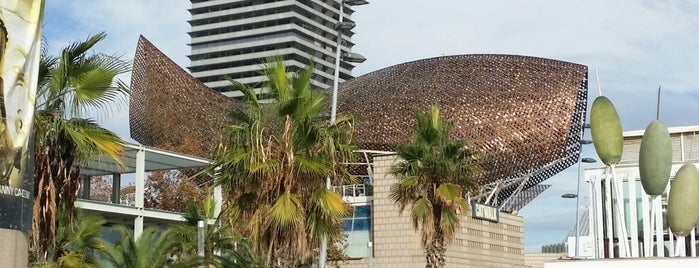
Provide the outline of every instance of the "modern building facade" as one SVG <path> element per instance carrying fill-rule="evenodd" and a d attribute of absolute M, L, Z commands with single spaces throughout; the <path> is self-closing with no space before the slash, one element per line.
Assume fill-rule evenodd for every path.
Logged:
<path fill-rule="evenodd" d="M 190 73 L 209 87 L 230 97 L 241 97 L 242 93 L 234 90 L 231 83 L 223 78 L 227 76 L 236 81 L 258 89 L 266 79 L 262 71 L 262 64 L 265 58 L 272 56 L 282 56 L 286 64 L 292 71 L 302 69 L 313 61 L 315 68 L 312 84 L 318 88 L 327 89 L 333 85 L 338 31 L 335 26 L 339 22 L 340 4 L 346 1 L 328 0 L 191 0 L 192 6 L 190 10 L 191 41 Z M 344 30 L 339 46 L 342 53 L 348 53 L 353 45 L 351 37 L 354 33 L 350 30 Z M 339 82 L 350 79 L 353 65 L 343 60 L 340 64 Z M 348 4 L 342 7 L 343 22 L 352 22 L 351 16 L 354 11 Z"/>
<path fill-rule="evenodd" d="M 347 196 L 353 191 L 345 191 L 344 198 L 355 206 L 355 212 L 353 217 L 345 221 L 344 228 L 348 235 L 348 246 L 344 252 L 352 259 L 339 265 L 342 267 L 389 267 L 412 268 L 425 267 L 425 255 L 420 240 L 420 233 L 414 229 L 408 209 L 401 215 L 397 206 L 389 196 L 391 185 L 398 182 L 397 178 L 389 173 L 390 168 L 401 160 L 397 156 L 388 154 L 374 154 L 372 164 L 372 195 L 365 199 L 360 196 Z M 462 225 L 455 238 L 448 246 L 446 254 L 446 267 L 525 267 L 524 260 L 523 218 L 516 215 L 500 212 L 497 222 L 475 218 L 465 212 L 462 218 Z M 350 225 L 355 229 L 348 232 Z"/>
<path fill-rule="evenodd" d="M 123 165 L 111 159 L 97 157 L 81 165 L 81 182 L 83 186 L 78 200 L 75 202 L 75 206 L 89 212 L 101 215 L 111 224 L 122 224 L 132 229 L 135 237 L 139 237 L 146 226 L 166 226 L 170 224 L 183 221 L 182 213 L 177 213 L 150 208 L 145 206 L 146 181 L 147 173 L 162 170 L 174 170 L 205 167 L 211 163 L 208 159 L 166 151 L 140 145 L 125 144 L 124 152 L 122 156 Z M 91 178 L 96 176 L 110 176 L 112 180 L 112 188 L 110 202 L 90 200 L 90 186 Z M 131 195 L 133 199 L 129 198 L 123 199 L 121 183 L 122 174 L 128 176 L 133 180 L 133 192 L 127 192 L 123 194 Z M 221 210 L 222 196 L 220 187 L 216 187 L 212 196 L 216 203 L 216 216 Z"/>

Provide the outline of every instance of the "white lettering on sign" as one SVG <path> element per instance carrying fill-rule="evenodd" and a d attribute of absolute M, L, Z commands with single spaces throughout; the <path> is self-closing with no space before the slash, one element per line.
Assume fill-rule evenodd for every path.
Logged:
<path fill-rule="evenodd" d="M 29 191 L 19 188 L 17 188 L 5 185 L 0 185 L 0 194 L 10 196 L 20 197 L 26 199 L 30 199 L 30 195 Z"/>
<path fill-rule="evenodd" d="M 499 212 L 497 208 L 495 207 L 485 205 L 475 202 L 471 202 L 472 213 L 472 217 L 474 218 L 481 219 L 494 222 L 499 222 Z"/>

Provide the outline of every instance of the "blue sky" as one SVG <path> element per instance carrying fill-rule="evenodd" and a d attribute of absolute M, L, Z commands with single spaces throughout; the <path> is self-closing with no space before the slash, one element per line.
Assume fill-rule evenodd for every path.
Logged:
<path fill-rule="evenodd" d="M 357 23 L 354 50 L 369 59 L 354 70 L 355 76 L 404 62 L 443 55 L 493 53 L 528 55 L 568 61 L 587 65 L 590 69 L 590 104 L 597 94 L 594 70 L 598 70 L 603 91 L 616 105 L 625 131 L 643 129 L 655 116 L 655 100 L 658 84 L 663 84 L 661 119 L 669 126 L 699 125 L 699 19 L 699 4 L 689 0 L 619 0 L 615 1 L 597 0 L 582 1 L 566 0 L 553 1 L 539 0 L 497 0 L 483 1 L 461 0 L 425 1 L 408 0 L 398 1 L 370 0 L 371 4 L 357 7 L 353 18 Z M 183 0 L 48 0 L 47 5 L 44 33 L 51 52 L 73 41 L 86 39 L 89 34 L 105 31 L 110 35 L 96 49 L 109 54 L 122 53 L 127 60 L 133 57 L 138 37 L 141 33 L 182 67 L 188 66 L 188 23 L 190 2 Z M 575 191 L 578 168 L 574 166 L 545 182 L 554 185 L 519 213 L 525 220 L 525 242 L 527 251 L 537 251 L 542 244 L 561 242 L 574 223 L 575 200 L 560 199 L 561 194 Z M 109 116 L 96 115 L 109 129 L 129 138 L 127 105 Z M 594 157 L 594 149 L 585 148 L 584 155 Z"/>

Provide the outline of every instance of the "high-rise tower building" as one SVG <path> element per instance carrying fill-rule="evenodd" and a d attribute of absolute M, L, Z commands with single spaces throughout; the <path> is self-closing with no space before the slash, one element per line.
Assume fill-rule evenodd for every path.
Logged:
<path fill-rule="evenodd" d="M 191 0 L 191 30 L 189 34 L 191 38 L 190 73 L 211 88 L 231 97 L 241 97 L 241 93 L 233 89 L 230 82 L 222 78 L 227 75 L 232 79 L 255 88 L 260 88 L 266 79 L 261 71 L 264 58 L 271 56 L 282 56 L 292 72 L 298 70 L 311 62 L 315 64 L 314 86 L 325 89 L 332 87 L 334 76 L 336 48 L 338 44 L 337 29 L 342 0 Z M 354 34 L 351 30 L 343 30 L 340 46 L 342 53 L 348 53 L 353 45 L 350 38 Z M 352 78 L 351 70 L 355 67 L 343 59 L 340 63 L 339 82 Z M 352 23 L 351 15 L 354 11 L 351 6 L 346 4 L 342 7 L 343 21 Z"/>

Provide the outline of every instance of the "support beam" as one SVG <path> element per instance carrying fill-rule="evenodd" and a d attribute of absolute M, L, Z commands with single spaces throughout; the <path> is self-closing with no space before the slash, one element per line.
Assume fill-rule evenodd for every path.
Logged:
<path fill-rule="evenodd" d="M 90 197 L 91 187 L 91 177 L 87 176 L 81 176 L 80 179 L 82 181 L 81 184 L 80 198 L 87 199 L 91 198 Z"/>
<path fill-rule="evenodd" d="M 112 192 L 111 199 L 112 203 L 116 204 L 120 204 L 121 174 L 119 173 L 115 173 L 113 174 L 112 175 Z"/>
<path fill-rule="evenodd" d="M 221 212 L 222 208 L 223 199 L 222 192 L 222 186 L 218 185 L 214 187 L 214 189 L 213 198 L 215 203 L 214 214 L 213 216 L 215 220 L 216 219 L 218 218 Z"/>
<path fill-rule="evenodd" d="M 135 207 L 139 210 L 139 214 L 136 218 L 134 222 L 134 238 L 137 239 L 139 238 L 143 231 L 143 217 L 144 203 L 145 181 L 145 151 L 141 149 L 136 153 L 136 161 L 135 184 Z"/>

